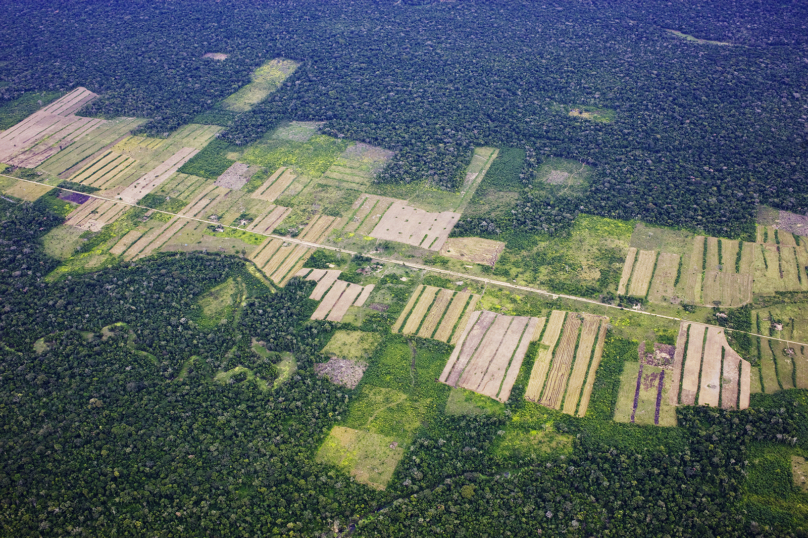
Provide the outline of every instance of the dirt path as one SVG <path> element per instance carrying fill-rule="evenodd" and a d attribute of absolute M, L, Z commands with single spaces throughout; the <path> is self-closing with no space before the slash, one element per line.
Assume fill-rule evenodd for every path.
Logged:
<path fill-rule="evenodd" d="M 556 294 L 549 291 L 531 287 L 518 285 L 504 281 L 477 276 L 419 264 L 370 255 L 373 260 L 385 263 L 395 264 L 418 270 L 424 270 L 453 277 L 473 280 L 484 283 L 486 287 L 490 284 L 525 292 L 536 293 L 548 296 L 555 300 L 559 298 L 582 302 L 612 309 L 632 311 L 639 314 L 676 321 L 695 321 L 639 310 L 632 310 L 610 304 L 602 303 L 596 300 L 562 294 Z M 119 200 L 62 188 L 66 192 L 71 192 L 102 200 L 148 209 L 154 212 L 207 224 L 213 224 L 227 228 L 243 230 L 243 228 L 225 225 L 204 219 L 186 216 L 125 202 Z M 347 254 L 351 256 L 359 253 L 337 247 L 305 241 L 295 238 L 266 233 L 252 232 L 258 235 L 282 240 L 286 242 L 313 248 L 319 248 Z M 790 341 L 788 340 L 755 333 L 730 329 L 724 329 L 729 332 L 743 333 L 765 339 L 808 346 L 808 343 Z M 18 178 L 0 173 L 0 177 L 5 177 L 19 181 L 41 185 L 47 185 L 45 183 Z"/>

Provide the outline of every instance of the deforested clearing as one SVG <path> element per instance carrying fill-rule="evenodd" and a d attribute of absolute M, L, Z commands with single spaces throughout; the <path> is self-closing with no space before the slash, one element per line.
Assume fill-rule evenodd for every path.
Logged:
<path fill-rule="evenodd" d="M 632 273 L 628 291 L 629 296 L 643 297 L 647 294 L 649 285 L 653 274 L 657 256 L 657 251 L 640 250 L 637 260 Z"/>
<path fill-rule="evenodd" d="M 563 405 L 563 412 L 570 415 L 575 415 L 580 394 L 584 384 L 589 366 L 592 353 L 592 348 L 598 335 L 601 322 L 601 318 L 590 315 L 584 315 L 583 325 L 577 351 L 575 357 L 574 364 L 571 370 L 566 394 Z"/>
<path fill-rule="evenodd" d="M 541 396 L 547 374 L 551 364 L 553 353 L 558 339 L 561 333 L 567 313 L 563 311 L 554 310 L 550 316 L 544 334 L 541 338 L 540 348 L 532 369 L 527 389 L 525 393 L 525 398 L 531 401 L 537 402 Z"/>
<path fill-rule="evenodd" d="M 698 304 L 702 303 L 702 295 L 701 291 L 702 287 L 703 258 L 704 254 L 704 236 L 697 236 L 693 238 L 691 257 L 687 273 L 681 277 L 686 281 L 684 293 L 686 302 L 693 304 Z"/>
<path fill-rule="evenodd" d="M 406 322 L 402 331 L 403 334 L 412 334 L 416 332 L 428 310 L 432 304 L 439 288 L 431 286 L 427 286 L 424 291 L 419 300 Z"/>
<path fill-rule="evenodd" d="M 369 185 L 394 155 L 392 151 L 360 142 L 349 146 L 334 162 L 324 174 L 324 178 L 339 182 L 345 182 L 356 185 Z"/>
<path fill-rule="evenodd" d="M 690 324 L 684 369 L 681 382 L 680 403 L 687 405 L 695 405 L 698 390 L 704 340 L 706 328 L 704 325 L 696 324 Z"/>
<path fill-rule="evenodd" d="M 585 416 L 586 414 L 594 385 L 595 378 L 598 370 L 604 349 L 607 329 L 606 319 L 600 326 L 600 329 L 589 367 L 589 370 L 586 379 L 586 383 L 583 388 L 580 398 L 576 415 L 579 417 Z"/>
<path fill-rule="evenodd" d="M 223 101 L 221 105 L 224 109 L 234 112 L 246 112 L 265 99 L 273 92 L 278 89 L 281 85 L 297 68 L 300 64 L 292 60 L 280 59 L 272 59 L 257 69 L 251 76 L 252 82 L 243 87 Z"/>
<path fill-rule="evenodd" d="M 370 235 L 375 238 L 399 242 L 421 247 L 429 250 L 440 251 L 461 215 L 453 212 L 430 213 L 408 205 L 401 200 L 392 204 L 382 217 Z"/>
<path fill-rule="evenodd" d="M 317 453 L 316 461 L 338 467 L 349 474 L 358 482 L 378 490 L 384 490 L 389 482 L 398 463 L 404 455 L 404 450 L 393 438 L 374 433 L 338 426 L 334 426 Z"/>
<path fill-rule="evenodd" d="M 331 357 L 327 362 L 315 364 L 314 369 L 316 374 L 321 377 L 328 377 L 332 383 L 354 390 L 361 380 L 364 373 L 368 366 L 367 362 L 336 357 Z"/>
<path fill-rule="evenodd" d="M 494 266 L 505 248 L 505 243 L 489 239 L 470 237 L 462 238 L 450 238 L 444 243 L 443 247 L 440 251 L 440 255 L 468 262 L 494 267 Z"/>
<path fill-rule="evenodd" d="M 236 190 L 241 189 L 250 179 L 258 171 L 258 167 L 252 167 L 246 163 L 235 162 L 215 181 L 214 185 L 225 187 L 229 189 Z"/>
<path fill-rule="evenodd" d="M 403 325 L 403 334 L 412 334 L 417 330 L 418 336 L 448 342 L 452 334 L 461 332 L 465 326 L 462 321 L 458 325 L 458 320 L 465 310 L 468 315 L 481 296 L 464 292 L 455 292 L 451 290 L 432 287 L 428 287 L 421 293 L 423 287 L 418 287 L 392 328 L 393 333 L 399 332 Z M 471 296 L 471 305 L 467 307 Z"/>
<path fill-rule="evenodd" d="M 444 342 L 448 342 L 454 328 L 467 305 L 471 294 L 467 292 L 457 292 L 453 297 L 436 332 L 434 333 L 433 338 Z"/>
<path fill-rule="evenodd" d="M 332 281 L 328 275 L 324 275 L 318 283 L 317 289 L 322 283 L 323 289 L 315 291 L 318 295 L 330 286 L 330 288 L 320 304 L 311 317 L 312 320 L 320 320 L 324 319 L 337 322 L 341 321 L 351 306 L 355 306 L 357 301 L 361 300 L 365 287 L 351 283 L 338 280 L 333 281 L 333 286 L 329 285 Z M 297 270 L 292 271 L 287 271 L 284 283 L 293 277 Z M 291 265 L 287 261 L 285 265 Z M 281 273 L 286 269 L 280 269 Z M 340 274 L 336 270 L 335 273 Z"/>
<path fill-rule="evenodd" d="M 485 311 L 472 314 L 470 326 L 465 330 L 438 380 L 453 387 L 461 387 L 503 402 L 508 399 L 530 342 L 536 330 L 540 330 L 543 321 L 536 318 L 504 316 Z"/>
<path fill-rule="evenodd" d="M 208 52 L 210 53 L 206 53 L 201 57 L 206 58 L 207 58 L 218 61 L 222 61 L 226 60 L 229 56 L 228 54 L 222 53 L 214 53 Z"/>
<path fill-rule="evenodd" d="M 323 349 L 322 353 L 329 355 L 347 359 L 358 360 L 365 360 L 369 359 L 373 352 L 381 341 L 381 335 L 374 333 L 358 331 L 339 330 L 335 331 L 328 343 Z"/>
<path fill-rule="evenodd" d="M 438 323 L 442 317 L 454 294 L 453 290 L 441 289 L 438 294 L 433 304 L 423 322 L 418 332 L 418 336 L 426 338 L 430 338 L 435 331 Z"/>

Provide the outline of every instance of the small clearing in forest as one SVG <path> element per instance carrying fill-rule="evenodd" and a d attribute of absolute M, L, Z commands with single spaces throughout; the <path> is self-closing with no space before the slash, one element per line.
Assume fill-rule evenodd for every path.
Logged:
<path fill-rule="evenodd" d="M 494 267 L 499 257 L 505 249 L 505 243 L 493 240 L 473 237 L 466 237 L 462 238 L 449 238 L 444 245 L 440 252 L 441 256 L 457 259 L 462 261 L 475 263 Z"/>
<path fill-rule="evenodd" d="M 327 345 L 323 348 L 322 353 L 341 358 L 357 360 L 366 360 L 371 356 L 381 340 L 381 335 L 377 333 L 354 331 L 339 330 L 334 333 Z"/>
<path fill-rule="evenodd" d="M 264 100 L 273 92 L 278 89 L 281 85 L 297 68 L 300 64 L 292 60 L 280 59 L 272 59 L 254 71 L 252 75 L 252 82 L 243 87 L 223 101 L 221 105 L 224 109 L 234 112 L 246 112 L 250 110 L 256 105 Z"/>
<path fill-rule="evenodd" d="M 374 433 L 338 426 L 334 426 L 317 453 L 316 460 L 321 463 L 334 465 L 341 468 L 352 476 L 358 482 L 378 490 L 384 490 L 389 482 L 398 463 L 404 455 L 404 448 L 399 446 L 393 438 Z"/>
<path fill-rule="evenodd" d="M 364 373 L 368 366 L 366 362 L 335 357 L 331 357 L 326 363 L 319 363 L 314 365 L 315 373 L 321 377 L 328 377 L 332 383 L 352 389 L 355 389 L 361 380 Z"/>
<path fill-rule="evenodd" d="M 201 57 L 206 58 L 207 58 L 218 61 L 222 61 L 226 60 L 229 56 L 228 54 L 222 53 L 212 53 L 208 52 L 210 53 L 206 53 Z"/>

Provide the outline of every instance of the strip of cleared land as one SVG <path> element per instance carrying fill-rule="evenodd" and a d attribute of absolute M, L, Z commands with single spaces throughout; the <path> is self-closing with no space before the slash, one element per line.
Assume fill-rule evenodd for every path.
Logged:
<path fill-rule="evenodd" d="M 591 362 L 589 368 L 586 383 L 583 389 L 578 407 L 577 414 L 578 417 L 584 417 L 587 411 L 597 371 L 601 360 L 605 342 L 607 327 L 605 320 L 601 325 L 597 341 Z"/>
<path fill-rule="evenodd" d="M 572 369 L 570 374 L 565 397 L 563 404 L 563 412 L 574 416 L 578 404 L 580 393 L 583 387 L 588 370 L 592 353 L 592 349 L 598 334 L 601 322 L 601 318 L 584 313 L 584 319 L 577 351 Z"/>
<path fill-rule="evenodd" d="M 688 405 L 695 405 L 699 386 L 699 380 L 702 358 L 704 337 L 706 326 L 698 324 L 691 324 L 689 330 L 688 349 L 686 350 L 685 365 L 682 378 L 681 391 L 681 403 Z"/>
<path fill-rule="evenodd" d="M 567 312 L 554 310 L 550 316 L 547 327 L 541 339 L 540 349 L 532 370 L 525 396 L 526 399 L 536 402 L 540 398 L 547 374 L 551 363 L 554 350 L 564 324 L 564 320 Z"/>
<path fill-rule="evenodd" d="M 454 296 L 452 301 L 445 313 L 443 319 L 433 337 L 437 340 L 448 342 L 454 328 L 471 296 L 470 292 L 457 292 Z"/>
<path fill-rule="evenodd" d="M 644 297 L 647 293 L 654 270 L 657 256 L 657 251 L 650 250 L 640 250 L 631 278 L 628 293 L 629 296 Z"/>
<path fill-rule="evenodd" d="M 630 247 L 627 253 L 618 287 L 618 295 L 626 295 L 627 288 L 634 266 L 637 253 L 637 249 L 633 247 Z"/>
<path fill-rule="evenodd" d="M 439 293 L 422 324 L 418 332 L 418 337 L 430 338 L 436 330 L 438 322 L 440 321 L 454 294 L 453 290 L 441 289 Z"/>
<path fill-rule="evenodd" d="M 570 370 L 581 323 L 578 315 L 572 314 L 567 317 L 562 337 L 554 354 L 549 372 L 540 403 L 547 407 L 559 409 Z"/>

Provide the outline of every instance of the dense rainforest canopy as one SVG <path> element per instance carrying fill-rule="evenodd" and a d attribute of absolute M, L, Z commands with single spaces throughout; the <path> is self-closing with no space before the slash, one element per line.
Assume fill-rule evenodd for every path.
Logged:
<path fill-rule="evenodd" d="M 509 221 L 531 231 L 551 231 L 571 220 L 578 211 L 705 230 L 716 235 L 741 236 L 757 202 L 802 213 L 808 210 L 805 152 L 806 78 L 806 6 L 791 2 L 588 2 L 364 2 L 81 2 L 3 3 L 1 99 L 10 99 L 29 89 L 67 89 L 81 84 L 104 96 L 85 113 L 148 117 L 150 133 L 165 133 L 192 121 L 248 81 L 250 72 L 271 57 L 286 57 L 303 63 L 280 91 L 251 111 L 229 120 L 225 138 L 240 145 L 254 141 L 283 119 L 326 120 L 325 132 L 378 144 L 398 153 L 380 180 L 406 182 L 427 179 L 453 189 L 475 145 L 504 145 L 535 150 L 537 163 L 550 155 L 580 160 L 597 167 L 583 197 L 567 198 L 530 193 L 531 163 L 522 175 L 527 188 Z M 699 44 L 671 35 L 668 28 L 730 45 Z M 605 112 L 601 122 L 568 115 L 574 109 Z M 201 58 L 206 51 L 230 54 L 223 63 Z"/>

